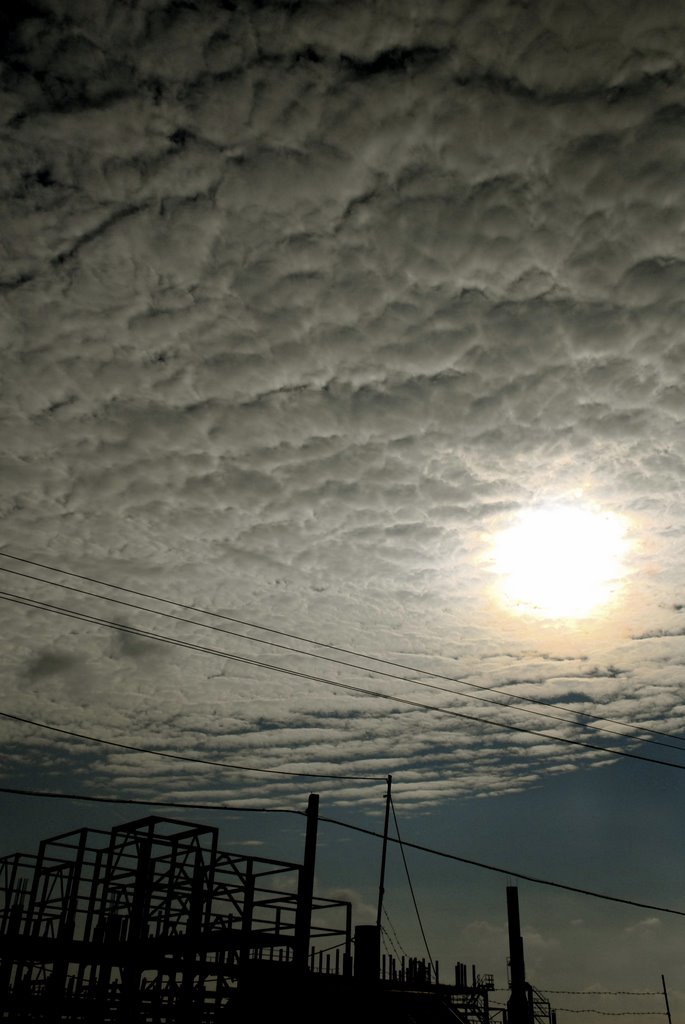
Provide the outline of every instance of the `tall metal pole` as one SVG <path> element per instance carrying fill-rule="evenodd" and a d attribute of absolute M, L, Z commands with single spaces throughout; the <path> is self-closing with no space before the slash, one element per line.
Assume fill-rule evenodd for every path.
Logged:
<path fill-rule="evenodd" d="M 299 872 L 294 943 L 294 958 L 300 970 L 306 970 L 310 938 L 318 824 L 319 806 L 319 794 L 310 794 L 306 813 L 307 819 L 304 860 Z"/>
<path fill-rule="evenodd" d="M 526 984 L 523 941 L 520 931 L 520 921 L 518 897 L 518 890 L 516 886 L 508 886 L 506 890 L 510 955 L 511 985 L 511 992 L 507 1005 L 509 1024 L 532 1024 L 533 1018 L 532 1011 L 528 996 L 531 987 Z"/>
<path fill-rule="evenodd" d="M 662 973 L 661 977 L 667 1015 L 669 1024 L 672 1024 L 669 1004 L 668 997 L 664 975 Z"/>
<path fill-rule="evenodd" d="M 384 892 L 384 885 L 387 849 L 388 838 L 389 818 L 391 803 L 391 795 L 392 775 L 387 775 L 387 786 L 383 841 L 380 878 L 378 900 L 376 925 L 380 932 L 381 927 L 382 911 Z"/>

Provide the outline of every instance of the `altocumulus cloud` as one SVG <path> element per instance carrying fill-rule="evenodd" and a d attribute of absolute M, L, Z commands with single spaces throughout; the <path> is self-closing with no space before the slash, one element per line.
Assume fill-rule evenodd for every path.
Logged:
<path fill-rule="evenodd" d="M 339 4 L 87 3 L 41 1 L 7 8 L 2 85 L 3 164 L 2 300 L 4 453 L 3 548 L 132 586 L 529 696 L 541 692 L 580 711 L 605 702 L 608 717 L 685 725 L 677 691 L 682 626 L 683 508 L 683 163 L 685 20 L 675 4 L 607 2 L 589 15 L 576 4 L 454 3 Z M 21 713 L 123 740 L 216 759 L 314 771 L 407 772 L 417 804 L 439 800 L 469 766 L 471 792 L 503 792 L 601 755 L 517 736 L 513 746 L 494 728 L 187 653 L 159 650 L 129 635 L 116 646 L 96 626 L 68 625 L 12 605 L 7 704 Z M 482 539 L 522 506 L 578 492 L 630 518 L 639 537 L 633 585 L 617 625 L 566 638 L 516 629 L 488 600 Z M 458 696 L 257 647 L 194 627 L 140 616 L 137 625 L 449 709 L 576 736 L 571 725 L 529 719 Z M 247 792 L 215 770 L 167 769 L 167 792 Z M 148 769 L 113 752 L 102 771 L 149 792 Z M 60 596 L 23 581 L 24 592 L 92 611 L 93 599 Z M 46 703 L 44 680 L 68 675 L 61 701 Z M 70 657 L 88 661 L 76 686 Z M 117 610 L 100 603 L 97 614 L 122 621 Z M 275 800 L 288 783 L 271 782 Z"/>

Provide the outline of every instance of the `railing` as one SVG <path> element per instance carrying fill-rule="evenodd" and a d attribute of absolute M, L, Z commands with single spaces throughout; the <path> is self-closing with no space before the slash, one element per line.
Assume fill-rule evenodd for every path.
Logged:
<path fill-rule="evenodd" d="M 530 988 L 530 996 L 533 1020 L 534 1024 L 554 1024 L 555 1015 L 549 1002 L 544 994 L 531 985 Z"/>

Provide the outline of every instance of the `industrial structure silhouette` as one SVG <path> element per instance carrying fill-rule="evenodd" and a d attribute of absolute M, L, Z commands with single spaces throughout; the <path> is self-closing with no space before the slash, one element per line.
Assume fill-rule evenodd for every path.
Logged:
<path fill-rule="evenodd" d="M 19 853 L 0 859 L 0 1019 L 15 1022 L 154 1022 L 158 1024 L 236 1024 L 294 1016 L 301 1024 L 379 1021 L 422 1024 L 494 1024 L 555 1024 L 550 1004 L 526 981 L 516 887 L 507 888 L 511 991 L 506 1009 L 488 1005 L 494 979 L 459 962 L 449 982 L 441 979 L 438 963 L 381 955 L 380 924 L 353 927 L 351 903 L 314 895 L 318 796 L 309 797 L 304 855 L 301 865 L 219 850 L 217 828 L 152 815 L 105 831 L 84 828 L 44 840 L 35 855 Z"/>

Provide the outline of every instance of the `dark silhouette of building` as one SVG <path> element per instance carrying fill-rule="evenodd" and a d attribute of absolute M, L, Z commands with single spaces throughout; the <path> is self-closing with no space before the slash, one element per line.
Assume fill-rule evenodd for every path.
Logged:
<path fill-rule="evenodd" d="M 490 1024 L 495 1014 L 487 1004 L 493 976 L 480 976 L 458 963 L 452 984 L 441 983 L 438 966 L 413 957 L 400 960 L 380 955 L 380 930 L 377 925 L 352 928 L 352 911 L 349 902 L 318 897 L 313 892 L 319 797 L 310 796 L 304 857 L 302 865 L 219 850 L 218 829 L 153 815 L 105 831 L 83 828 L 42 841 L 36 855 L 16 854 L 0 859 L 0 1019 L 14 1022 L 154 1022 L 158 1024 L 207 1024 L 275 1019 L 295 1015 L 300 1024 L 381 1021 L 423 1024 Z M 514 994 L 514 962 L 508 1024 L 540 1024 L 520 1015 Z"/>

